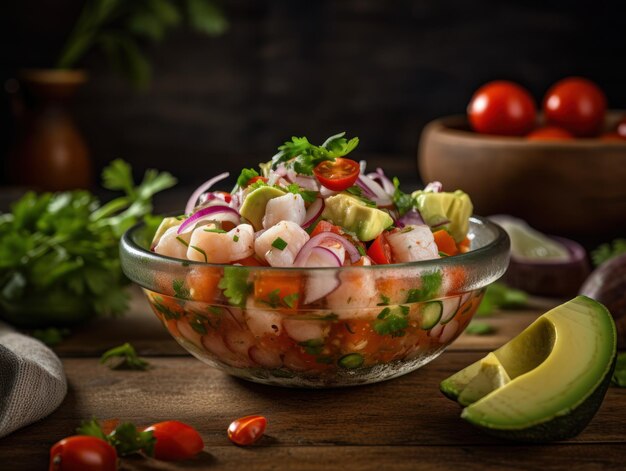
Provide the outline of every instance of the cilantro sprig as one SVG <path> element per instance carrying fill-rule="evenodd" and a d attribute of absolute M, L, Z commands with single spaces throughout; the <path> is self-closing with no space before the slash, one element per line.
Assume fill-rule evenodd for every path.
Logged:
<path fill-rule="evenodd" d="M 224 267 L 224 275 L 217 286 L 224 291 L 224 294 L 231 304 L 237 306 L 242 307 L 245 305 L 247 296 L 251 290 L 252 287 L 248 280 L 249 270 L 241 267 L 234 266 L 232 267 Z"/>
<path fill-rule="evenodd" d="M 151 215 L 153 195 L 174 185 L 177 181 L 168 173 L 148 169 L 139 185 L 135 184 L 129 164 L 121 160 L 116 160 L 103 170 L 103 185 L 106 189 L 124 192 L 122 196 L 103 204 L 92 194 L 86 191 L 37 194 L 31 191 L 13 204 L 11 213 L 0 214 L 0 306 L 23 306 L 29 313 L 29 319 L 23 319 L 24 324 L 46 323 L 53 326 L 58 318 L 59 325 L 66 319 L 68 311 L 104 314 L 119 314 L 125 311 L 129 297 L 124 288 L 129 282 L 122 272 L 119 257 L 119 239 L 126 230 L 142 219 L 147 222 L 146 238 L 151 237 L 161 220 Z"/>
<path fill-rule="evenodd" d="M 591 252 L 591 257 L 593 262 L 596 267 L 607 261 L 622 254 L 626 254 L 626 239 L 615 239 L 610 243 L 606 243 L 601 245 Z"/>
<path fill-rule="evenodd" d="M 379 314 L 373 324 L 373 330 L 380 335 L 389 335 L 392 337 L 400 337 L 405 335 L 405 330 L 408 326 L 408 321 L 409 307 L 402 305 L 393 308 L 389 307 L 385 307 Z"/>
<path fill-rule="evenodd" d="M 100 364 L 107 364 L 112 369 L 117 369 L 146 370 L 150 367 L 149 363 L 140 357 L 138 355 L 134 347 L 129 343 L 125 343 L 121 345 L 110 349 L 103 354 L 100 359 Z"/>
<path fill-rule="evenodd" d="M 346 155 L 356 148 L 359 142 L 358 136 L 349 140 L 345 136 L 345 131 L 338 134 L 331 136 L 320 146 L 312 145 L 306 137 L 292 137 L 291 141 L 286 142 L 278 148 L 278 152 L 272 159 L 272 168 L 276 168 L 282 163 L 292 167 L 298 174 L 313 175 L 313 168 L 320 163 L 327 160 L 333 160 L 338 157 L 342 157 Z"/>
<path fill-rule="evenodd" d="M 124 422 L 116 426 L 110 433 L 106 433 L 96 418 L 82 422 L 81 426 L 77 428 L 77 434 L 97 437 L 107 442 L 115 448 L 119 456 L 126 456 L 135 453 L 143 453 L 151 457 L 154 453 L 154 448 L 156 441 L 152 431 L 141 431 L 133 424 L 129 422 Z"/>

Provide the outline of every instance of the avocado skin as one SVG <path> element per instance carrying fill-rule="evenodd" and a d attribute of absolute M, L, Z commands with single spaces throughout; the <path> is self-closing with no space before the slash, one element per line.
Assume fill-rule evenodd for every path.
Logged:
<path fill-rule="evenodd" d="M 596 388 L 584 401 L 564 415 L 555 417 L 545 422 L 524 429 L 498 429 L 489 427 L 477 422 L 472 421 L 462 415 L 462 418 L 492 436 L 512 441 L 527 443 L 541 443 L 564 440 L 574 437 L 582 432 L 593 418 L 599 409 L 608 390 L 615 367 L 616 359 L 615 355 L 611 366 L 602 381 Z M 456 400 L 453 390 L 446 390 L 442 385 L 441 390 L 443 394 L 451 399 Z"/>

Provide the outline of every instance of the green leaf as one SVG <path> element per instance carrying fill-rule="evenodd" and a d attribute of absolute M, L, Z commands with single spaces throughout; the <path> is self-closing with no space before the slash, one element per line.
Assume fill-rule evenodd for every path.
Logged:
<path fill-rule="evenodd" d="M 491 334 L 495 332 L 495 328 L 488 323 L 472 321 L 466 328 L 465 332 L 470 335 L 487 335 Z"/>
<path fill-rule="evenodd" d="M 76 433 L 79 435 L 84 435 L 96 437 L 109 442 L 109 440 L 107 436 L 104 432 L 98 421 L 94 418 L 90 419 L 91 420 L 82 421 L 81 425 L 77 428 Z"/>
<path fill-rule="evenodd" d="M 438 296 L 442 281 L 442 274 L 439 270 L 431 273 L 426 273 L 421 276 L 421 287 L 419 288 L 409 290 L 406 303 L 411 303 L 425 301 L 432 299 Z"/>
<path fill-rule="evenodd" d="M 154 446 L 156 443 L 156 439 L 153 435 L 153 431 L 139 431 L 134 424 L 126 422 L 119 425 L 108 437 L 109 441 L 116 449 L 119 456 L 126 456 L 133 453 L 142 452 L 149 456 L 154 455 Z"/>
<path fill-rule="evenodd" d="M 224 267 L 224 275 L 219 282 L 218 287 L 224 290 L 224 294 L 228 299 L 230 304 L 241 307 L 245 306 L 247 296 L 251 290 L 251 284 L 248 282 L 249 270 L 241 267 L 233 267 Z"/>
<path fill-rule="evenodd" d="M 176 279 L 174 279 L 172 284 L 175 295 L 175 297 L 182 299 L 190 299 L 190 293 L 189 289 L 185 287 L 185 284 L 184 280 Z"/>
<path fill-rule="evenodd" d="M 151 11 L 158 17 L 162 24 L 169 26 L 176 26 L 180 23 L 181 19 L 181 15 L 179 11 L 176 6 L 167 0 L 148 0 L 148 5 Z"/>
<path fill-rule="evenodd" d="M 217 36 L 223 33 L 228 27 L 228 23 L 220 8 L 212 1 L 207 0 L 187 0 L 188 20 L 193 30 L 212 36 Z"/>
<path fill-rule="evenodd" d="M 136 35 L 149 39 L 155 42 L 162 40 L 165 34 L 165 25 L 161 23 L 159 18 L 148 12 L 141 12 L 129 18 L 128 23 L 128 27 L 129 31 Z"/>
<path fill-rule="evenodd" d="M 610 243 L 606 243 L 601 245 L 591 252 L 591 257 L 593 262 L 596 267 L 607 261 L 622 254 L 626 253 L 626 239 L 615 239 Z"/>
<path fill-rule="evenodd" d="M 32 336 L 47 345 L 53 347 L 61 343 L 71 332 L 67 329 L 60 329 L 52 327 L 44 329 L 37 329 L 31 332 Z"/>
<path fill-rule="evenodd" d="M 107 351 L 101 356 L 100 361 L 101 364 L 107 364 L 112 369 L 120 369 L 145 370 L 149 368 L 149 363 L 138 356 L 133 346 L 128 342 L 117 347 L 115 347 Z M 118 360 L 112 362 L 111 360 Z"/>
<path fill-rule="evenodd" d="M 400 305 L 394 308 L 386 307 L 380 312 L 372 326 L 374 331 L 380 335 L 389 335 L 393 337 L 400 337 L 405 334 L 405 330 L 408 326 L 408 320 L 409 307 Z"/>
<path fill-rule="evenodd" d="M 124 191 L 129 197 L 134 198 L 136 197 L 131 167 L 128 163 L 121 159 L 116 159 L 109 163 L 109 165 L 103 169 L 102 175 L 103 183 L 103 187 L 112 190 L 117 190 Z"/>
<path fill-rule="evenodd" d="M 490 316 L 497 308 L 508 309 L 516 309 L 526 306 L 528 302 L 528 295 L 523 291 L 509 287 L 503 283 L 495 282 L 487 287 L 485 294 L 476 314 L 478 316 Z"/>
<path fill-rule="evenodd" d="M 616 364 L 612 379 L 612 384 L 619 387 L 626 387 L 626 352 L 620 352 L 617 357 Z"/>
<path fill-rule="evenodd" d="M 241 187 L 242 188 L 246 186 L 249 180 L 257 176 L 259 176 L 258 172 L 254 169 L 250 168 L 243 168 L 237 180 L 237 186 Z"/>
<path fill-rule="evenodd" d="M 414 200 L 410 194 L 406 194 L 399 188 L 400 184 L 398 177 L 393 177 L 393 184 L 395 189 L 392 198 L 395 205 L 398 211 L 400 216 L 404 215 L 414 207 Z"/>

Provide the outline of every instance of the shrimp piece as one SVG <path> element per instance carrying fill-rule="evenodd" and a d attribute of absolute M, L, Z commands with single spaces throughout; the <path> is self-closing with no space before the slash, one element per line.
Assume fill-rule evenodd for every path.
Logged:
<path fill-rule="evenodd" d="M 255 239 L 254 244 L 254 250 L 259 257 L 265 260 L 272 266 L 278 266 L 283 267 L 292 266 L 295 259 L 302 246 L 309 240 L 309 236 L 306 231 L 293 221 L 282 221 L 268 229 Z M 278 238 L 282 239 L 287 245 L 281 249 L 272 245 Z"/>
<path fill-rule="evenodd" d="M 415 226 L 407 226 L 401 230 L 387 235 L 387 240 L 391 248 L 392 253 L 396 262 L 406 262 L 435 259 L 440 258 L 437 246 L 430 228 L 426 225 L 419 225 Z"/>
<path fill-rule="evenodd" d="M 167 229 L 160 239 L 158 243 L 154 248 L 154 252 L 162 255 L 180 259 L 187 259 L 187 246 L 189 243 L 191 237 L 191 233 L 184 233 L 178 236 L 177 232 L 179 225 Z"/>
<path fill-rule="evenodd" d="M 340 319 L 353 318 L 375 318 L 380 311 L 380 308 L 372 309 L 364 309 L 370 306 L 375 306 L 379 301 L 379 295 L 376 285 L 374 273 L 369 270 L 349 270 L 339 274 L 340 282 L 340 286 L 332 292 L 326 295 L 326 301 L 329 309 L 336 313 Z M 363 257 L 363 266 L 372 265 L 368 258 Z"/>
<path fill-rule="evenodd" d="M 266 335 L 280 335 L 283 329 L 282 322 L 282 316 L 276 312 L 264 309 L 258 308 L 253 298 L 249 297 L 246 303 L 246 307 L 244 314 L 246 324 L 249 330 L 255 337 L 260 338 Z"/>
<path fill-rule="evenodd" d="M 284 319 L 283 324 L 284 328 L 288 336 L 297 342 L 303 342 L 314 339 L 323 339 L 328 335 L 330 328 L 327 322 L 311 320 L 289 319 Z"/>
<path fill-rule="evenodd" d="M 227 263 L 242 259 L 252 255 L 254 252 L 254 230 L 250 224 L 241 224 L 227 233 L 221 232 L 212 232 L 212 230 L 204 227 L 200 227 L 193 230 L 186 255 L 188 259 L 198 261 L 204 261 L 210 263 Z"/>
<path fill-rule="evenodd" d="M 304 222 L 306 211 L 304 201 L 301 195 L 290 193 L 285 194 L 285 195 L 275 198 L 269 200 L 266 206 L 265 213 L 262 222 L 263 228 L 267 229 L 282 221 L 291 221 L 295 223 L 299 226 Z"/>

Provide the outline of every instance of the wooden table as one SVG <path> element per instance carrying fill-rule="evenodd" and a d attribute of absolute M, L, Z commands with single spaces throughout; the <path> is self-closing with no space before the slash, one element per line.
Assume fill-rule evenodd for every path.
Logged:
<path fill-rule="evenodd" d="M 420 370 L 388 382 L 351 388 L 322 390 L 294 390 L 255 384 L 229 377 L 191 357 L 169 337 L 141 297 L 136 294 L 130 315 L 120 319 L 101 319 L 77 332 L 56 349 L 63 360 L 69 382 L 69 392 L 61 407 L 49 417 L 0 440 L 0 470 L 47 470 L 48 449 L 54 442 L 72 433 L 83 418 L 121 418 L 145 425 L 167 419 L 177 419 L 191 424 L 201 432 L 206 444 L 204 452 L 195 459 L 176 464 L 165 463 L 136 457 L 123 460 L 123 469 L 133 470 L 232 469 L 268 470 L 405 469 L 626 469 L 626 389 L 610 388 L 601 410 L 583 433 L 571 441 L 539 446 L 507 443 L 488 437 L 459 418 L 460 408 L 440 394 L 437 387 L 441 380 L 481 357 L 519 332 L 551 304 L 544 302 L 529 310 L 497 314 L 488 320 L 497 330 L 496 334 L 482 337 L 463 335 L 440 357 Z M 129 340 L 154 366 L 149 372 L 114 371 L 98 364 L 98 357 L 104 350 Z M 262 414 L 268 418 L 267 435 L 254 447 L 238 448 L 227 440 L 226 428 L 233 419 L 248 414 Z"/>

